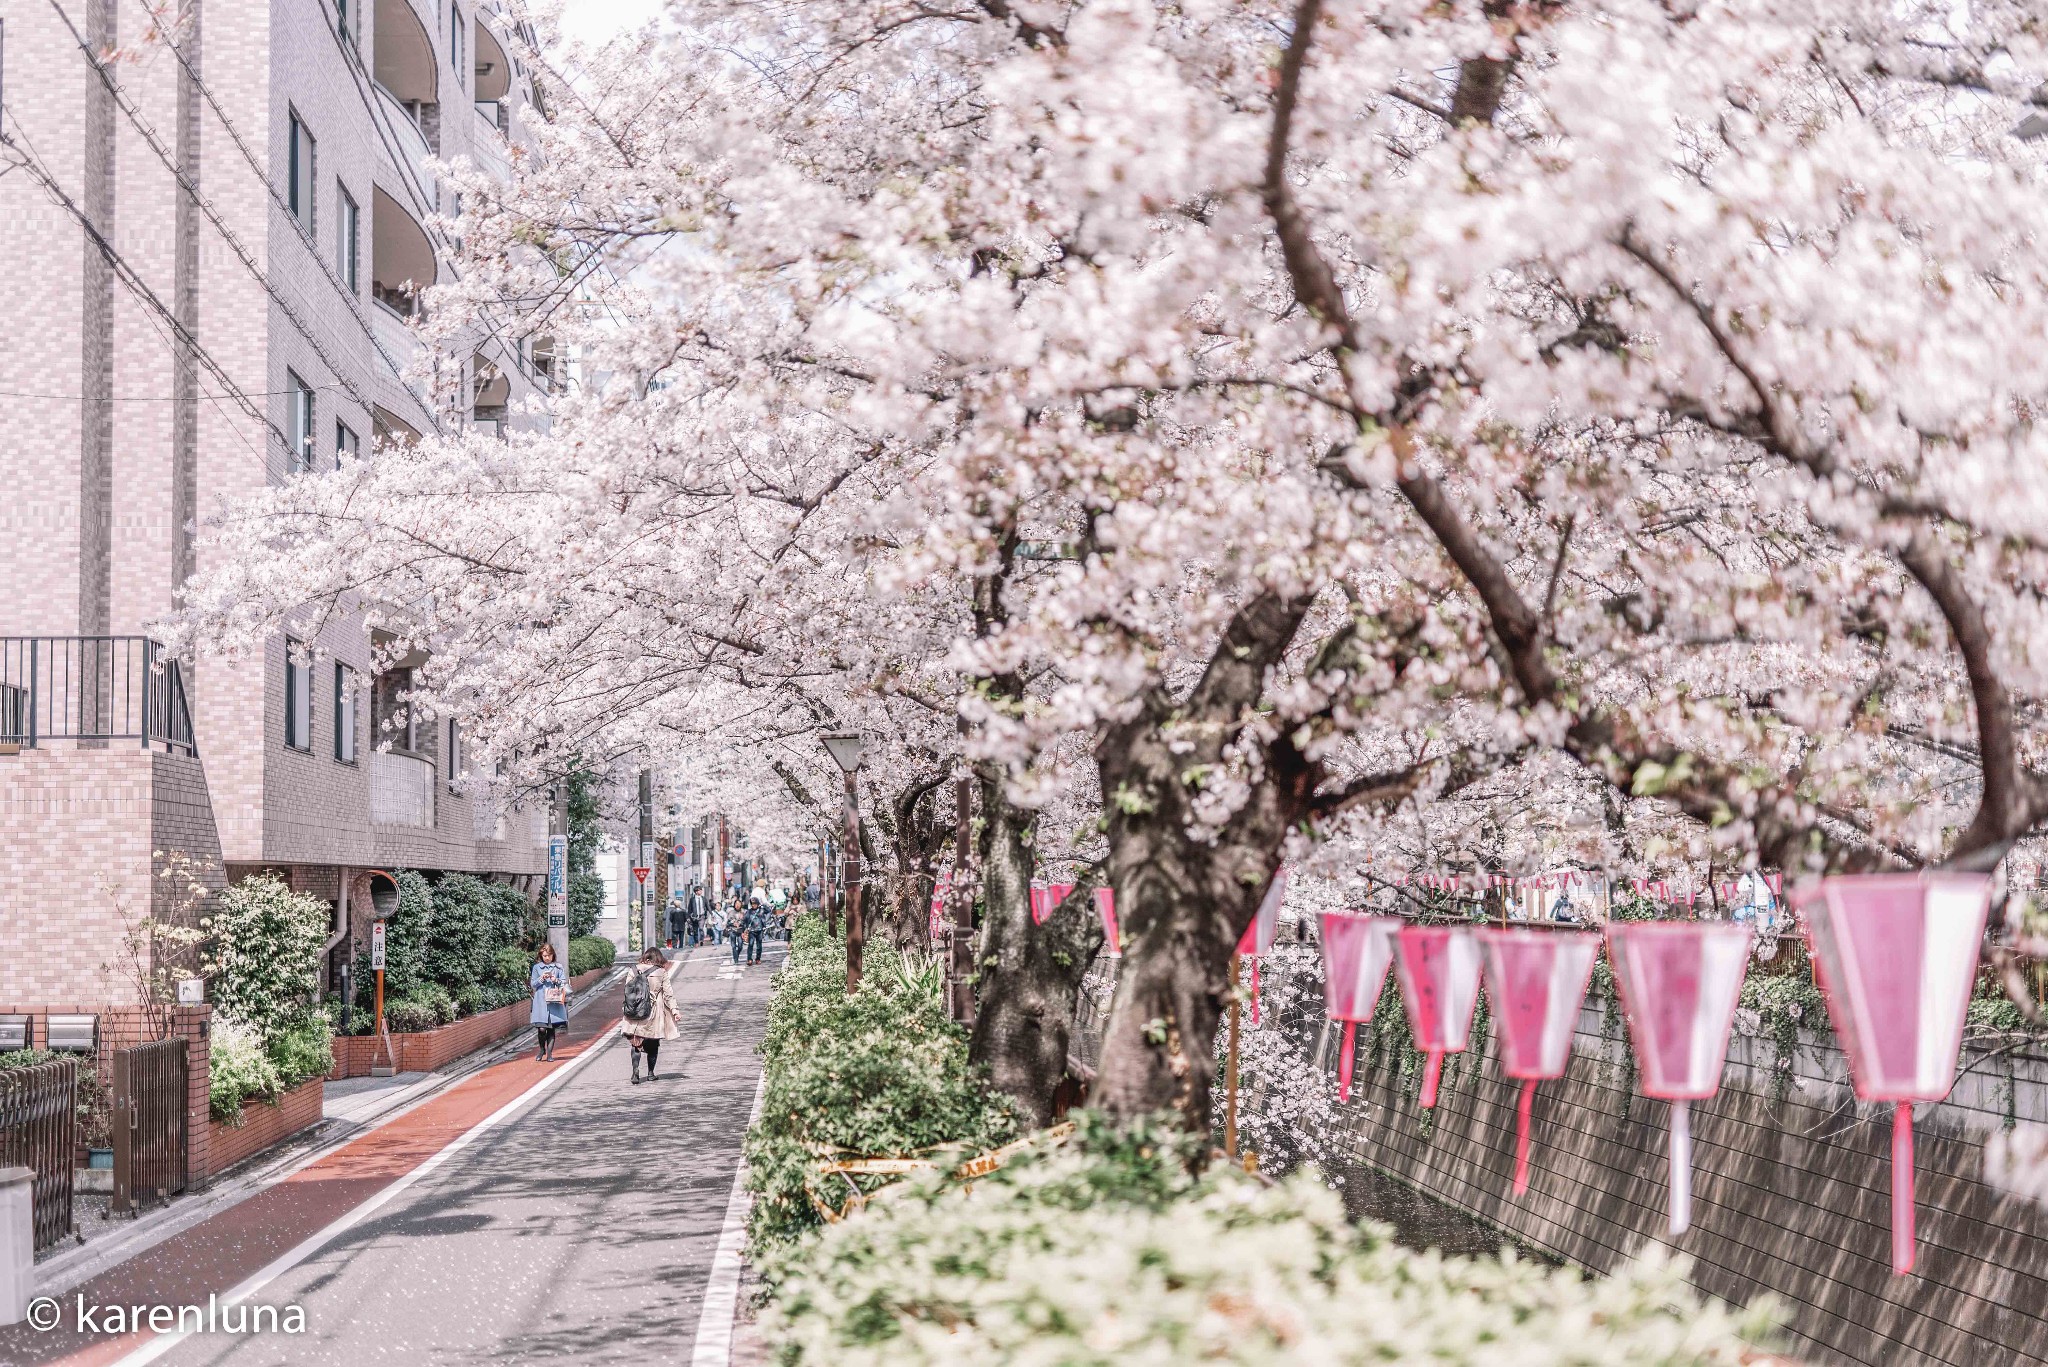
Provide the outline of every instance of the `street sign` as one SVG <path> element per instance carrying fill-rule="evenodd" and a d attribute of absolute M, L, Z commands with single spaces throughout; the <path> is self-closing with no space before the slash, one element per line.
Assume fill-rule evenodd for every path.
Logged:
<path fill-rule="evenodd" d="M 640 884 L 644 885 L 652 869 L 645 866 L 635 866 L 632 870 L 633 875 Z"/>
<path fill-rule="evenodd" d="M 386 927 L 384 921 L 377 921 L 372 923 L 371 946 L 371 967 L 376 970 L 383 970 L 386 965 Z"/>
<path fill-rule="evenodd" d="M 568 841 L 566 835 L 554 835 L 549 838 L 548 855 L 548 923 L 550 927 L 565 927 L 567 923 L 567 869 Z"/>

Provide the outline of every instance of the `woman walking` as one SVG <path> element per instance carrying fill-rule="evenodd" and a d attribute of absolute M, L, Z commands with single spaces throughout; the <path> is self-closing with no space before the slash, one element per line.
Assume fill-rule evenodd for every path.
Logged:
<path fill-rule="evenodd" d="M 658 948 L 651 947 L 643 952 L 627 984 L 624 1002 L 623 1033 L 628 1037 L 632 1051 L 632 1084 L 642 1082 L 641 1062 L 644 1055 L 646 1066 L 646 1080 L 654 1080 L 659 1050 L 663 1040 L 679 1037 L 678 1014 L 668 977 L 666 959 Z"/>
<path fill-rule="evenodd" d="M 532 997 L 530 1023 L 537 1027 L 537 1044 L 536 1061 L 553 1061 L 556 1031 L 566 1024 L 567 972 L 557 961 L 552 944 L 545 944 L 540 948 L 538 961 L 531 967 L 529 980 Z"/>

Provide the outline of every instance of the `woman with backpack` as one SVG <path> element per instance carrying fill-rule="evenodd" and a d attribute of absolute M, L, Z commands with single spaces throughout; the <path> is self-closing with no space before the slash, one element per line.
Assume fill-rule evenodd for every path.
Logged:
<path fill-rule="evenodd" d="M 632 1050 L 632 1084 L 642 1082 L 641 1062 L 644 1054 L 647 1080 L 653 1080 L 660 1046 L 663 1040 L 679 1038 L 679 1017 L 668 978 L 666 958 L 658 947 L 648 947 L 627 979 L 622 1009 L 624 1034 L 628 1037 Z"/>
<path fill-rule="evenodd" d="M 538 959 L 530 968 L 530 989 L 532 996 L 530 1023 L 537 1028 L 537 1044 L 536 1061 L 553 1061 L 556 1031 L 567 1023 L 566 1007 L 568 987 L 566 971 L 556 960 L 552 944 L 542 944 Z"/>

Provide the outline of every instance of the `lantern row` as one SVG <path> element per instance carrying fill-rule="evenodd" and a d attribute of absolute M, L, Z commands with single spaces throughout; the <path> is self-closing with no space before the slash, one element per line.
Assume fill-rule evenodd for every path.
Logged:
<path fill-rule="evenodd" d="M 1426 1063 L 1419 1104 L 1435 1107 L 1443 1057 L 1467 1049 L 1482 980 L 1496 1027 L 1501 1073 L 1519 1083 L 1513 1191 L 1527 1191 L 1533 1094 L 1538 1082 L 1563 1076 L 1590 975 L 1603 941 L 1626 1017 L 1643 1094 L 1670 1104 L 1670 1233 L 1681 1235 L 1690 1225 L 1690 1103 L 1713 1097 L 1720 1084 L 1750 945 L 1751 927 L 1733 922 L 1613 922 L 1599 932 L 1407 924 L 1402 918 L 1339 912 L 1322 914 L 1326 1014 L 1343 1027 L 1338 1069 L 1340 1102 L 1350 1099 L 1357 1024 L 1372 1019 L 1390 968 L 1396 978 L 1409 1027 Z M 1845 1047 L 1857 1098 L 1893 1103 L 1893 1271 L 1910 1273 L 1915 1259 L 1912 1104 L 1944 1100 L 1952 1087 L 1989 904 L 1990 880 L 1982 875 L 1928 873 L 1829 878 L 1794 889 L 1832 1025 Z M 1255 920 L 1240 951 L 1263 953 Z"/>

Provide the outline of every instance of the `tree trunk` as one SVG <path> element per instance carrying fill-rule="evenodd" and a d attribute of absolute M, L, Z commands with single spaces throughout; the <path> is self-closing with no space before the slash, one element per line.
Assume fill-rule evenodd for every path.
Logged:
<path fill-rule="evenodd" d="M 1042 925 L 1033 926 L 1029 904 L 1032 858 L 1029 842 L 1033 817 L 1011 805 L 1002 790 L 1003 776 L 998 769 L 980 774 L 984 821 L 979 862 L 984 918 L 977 964 L 981 997 L 970 1040 L 970 1060 L 988 1069 L 993 1086 L 1013 1099 L 1033 1128 L 1051 1123 L 1055 1095 L 1066 1075 L 1073 1016 L 1079 986 L 1104 938 L 1099 918 L 1092 911 L 1092 885 L 1080 884 Z"/>
<path fill-rule="evenodd" d="M 1267 667 L 1281 658 L 1306 612 L 1307 602 L 1265 595 L 1248 602 L 1232 619 L 1195 690 L 1179 705 L 1157 697 L 1142 714 L 1105 732 L 1096 752 L 1108 823 L 1111 884 L 1116 889 L 1124 953 L 1091 1104 L 1125 1122 L 1167 1110 L 1198 1135 L 1209 1131 L 1216 1031 L 1227 1001 L 1229 959 L 1277 870 L 1286 835 L 1308 814 L 1322 773 L 1283 736 L 1265 747 L 1264 774 L 1241 809 L 1211 841 L 1191 835 L 1200 776 L 1223 762 L 1225 750 L 1263 694 Z"/>

